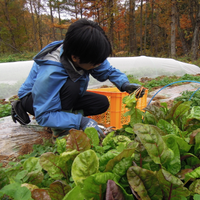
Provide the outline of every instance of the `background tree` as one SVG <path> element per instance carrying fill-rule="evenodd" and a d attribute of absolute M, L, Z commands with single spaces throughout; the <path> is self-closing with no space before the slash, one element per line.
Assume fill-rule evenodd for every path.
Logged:
<path fill-rule="evenodd" d="M 173 59 L 176 55 L 176 0 L 171 0 L 171 22 L 172 20 L 171 25 L 171 55 Z"/>
<path fill-rule="evenodd" d="M 115 57 L 122 54 L 125 56 L 136 56 L 144 54 L 148 56 L 153 56 L 170 57 L 188 55 L 193 59 L 197 59 L 199 55 L 199 46 L 200 8 L 199 0 L 133 0 L 13 0 L 0 0 L 0 54 L 29 51 L 38 51 L 50 42 L 63 39 L 69 25 L 80 18 L 87 18 L 97 22 L 105 31 L 111 42 Z"/>

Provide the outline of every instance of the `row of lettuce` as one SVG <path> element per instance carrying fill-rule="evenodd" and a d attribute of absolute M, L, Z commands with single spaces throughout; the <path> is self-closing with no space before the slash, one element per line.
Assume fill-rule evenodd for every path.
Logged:
<path fill-rule="evenodd" d="M 171 108 L 168 108 L 166 103 L 162 103 L 160 108 L 154 105 L 150 105 L 145 108 L 145 112 L 135 108 L 136 104 L 134 93 L 124 98 L 123 100 L 129 110 L 125 115 L 130 117 L 130 123 L 123 126 L 123 128 L 109 133 L 105 138 L 100 139 L 97 132 L 94 128 L 87 128 L 84 132 L 80 130 L 70 130 L 68 135 L 62 138 L 56 140 L 56 149 L 52 152 L 46 152 L 38 156 L 30 156 L 11 164 L 13 166 L 0 169 L 0 199 L 7 199 L 23 200 L 36 199 L 69 200 L 73 199 L 98 200 L 120 199 L 131 200 L 135 199 L 150 200 L 158 200 L 162 199 L 175 200 L 182 199 L 180 200 L 192 199 L 196 200 L 200 198 L 200 191 L 198 186 L 200 182 L 200 106 L 192 106 L 192 101 L 178 102 L 174 104 Z"/>

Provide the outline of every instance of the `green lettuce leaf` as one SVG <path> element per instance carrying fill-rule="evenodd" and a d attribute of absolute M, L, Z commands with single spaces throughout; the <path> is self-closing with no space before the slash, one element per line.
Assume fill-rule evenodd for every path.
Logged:
<path fill-rule="evenodd" d="M 62 139 L 56 138 L 57 150 L 58 153 L 60 154 L 66 151 L 66 140 L 67 139 L 63 138 Z"/>
<path fill-rule="evenodd" d="M 132 166 L 133 158 L 131 157 L 125 157 L 127 158 L 122 158 L 122 160 L 121 160 L 114 166 L 112 171 L 114 175 L 115 173 L 116 177 L 118 177 L 120 178 L 116 181 L 120 181 L 118 180 L 124 175 L 125 175 L 129 167 Z"/>
<path fill-rule="evenodd" d="M 123 150 L 120 154 L 113 158 L 114 159 L 109 160 L 106 166 L 105 172 L 107 172 L 112 171 L 115 165 L 124 158 L 127 157 L 131 157 L 135 150 L 134 148 L 130 149 L 127 149 Z"/>
<path fill-rule="evenodd" d="M 81 187 L 77 185 L 78 186 L 76 186 L 71 190 L 67 193 L 63 199 L 64 200 L 85 200 L 85 198 L 83 194 L 82 195 Z"/>
<path fill-rule="evenodd" d="M 186 174 L 185 175 L 185 180 L 186 182 L 190 179 L 192 178 L 195 179 L 200 177 L 200 167 L 197 168 L 193 170 L 193 171 Z"/>
<path fill-rule="evenodd" d="M 32 200 L 31 195 L 31 191 L 26 187 L 21 187 L 21 184 L 19 183 L 13 183 L 8 185 L 7 185 L 3 187 L 0 191 L 0 196 L 1 198 L 4 194 L 8 196 L 13 198 L 15 200 Z"/>
<path fill-rule="evenodd" d="M 166 135 L 168 136 L 163 136 L 163 138 L 165 141 L 168 147 L 173 151 L 174 155 L 172 159 L 168 162 L 167 166 L 167 170 L 174 175 L 178 173 L 180 171 L 181 167 L 180 153 L 178 143 L 177 145 L 176 138 L 175 139 L 174 135 Z"/>
<path fill-rule="evenodd" d="M 199 188 L 200 184 L 200 179 L 196 179 L 194 182 L 193 181 L 189 187 L 189 189 L 193 194 L 197 193 L 195 194 L 200 194 L 200 186 Z M 200 196 L 199 197 L 200 199 Z"/>
<path fill-rule="evenodd" d="M 102 172 L 105 170 L 106 166 L 110 159 L 111 160 L 112 159 L 120 153 L 121 152 L 119 152 L 115 150 L 110 150 L 112 151 L 109 151 L 101 156 L 99 160 L 99 170 Z"/>
<path fill-rule="evenodd" d="M 72 165 L 72 169 L 71 174 L 72 172 L 72 177 L 76 185 L 78 185 L 82 186 L 84 180 L 91 175 L 97 173 L 99 169 L 99 162 L 98 158 L 96 154 L 93 150 L 88 150 L 81 153 L 75 158 L 73 163 Z"/>
<path fill-rule="evenodd" d="M 96 129 L 92 127 L 89 127 L 84 130 L 84 131 L 90 140 L 90 142 L 91 146 L 95 146 L 99 145 L 99 138 L 98 133 Z"/>
<path fill-rule="evenodd" d="M 85 199 L 92 199 L 92 198 L 96 200 L 102 200 L 104 195 L 106 191 L 106 185 L 108 180 L 112 180 L 114 179 L 114 175 L 112 173 L 108 172 L 104 173 L 97 173 L 88 177 L 89 178 L 85 179 L 84 184 L 82 190 L 82 194 L 84 195 Z"/>
<path fill-rule="evenodd" d="M 193 106 L 191 110 L 189 115 L 186 117 L 189 119 L 195 119 L 200 120 L 200 106 Z"/>

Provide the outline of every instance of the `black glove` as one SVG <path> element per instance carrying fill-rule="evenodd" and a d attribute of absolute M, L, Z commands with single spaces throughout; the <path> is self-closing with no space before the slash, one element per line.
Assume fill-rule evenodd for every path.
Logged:
<path fill-rule="evenodd" d="M 13 121 L 16 123 L 17 120 L 20 124 L 25 125 L 29 123 L 30 123 L 30 119 L 28 114 L 26 112 L 22 106 L 21 101 L 19 100 L 14 101 L 11 105 L 12 105 L 11 114 Z"/>
<path fill-rule="evenodd" d="M 92 119 L 86 117 L 82 117 L 82 119 L 80 125 L 80 126 L 83 130 L 83 131 L 88 127 L 94 127 L 97 131 L 99 135 L 99 137 L 103 137 L 104 139 L 105 136 L 103 132 L 99 127 L 96 121 Z"/>
<path fill-rule="evenodd" d="M 123 84 L 122 87 L 122 91 L 125 91 L 130 94 L 131 93 L 140 88 L 142 86 L 138 84 L 135 84 L 127 82 Z M 144 89 L 140 92 L 137 93 L 139 94 L 136 94 L 136 98 L 141 98 L 145 93 L 145 89 Z"/>

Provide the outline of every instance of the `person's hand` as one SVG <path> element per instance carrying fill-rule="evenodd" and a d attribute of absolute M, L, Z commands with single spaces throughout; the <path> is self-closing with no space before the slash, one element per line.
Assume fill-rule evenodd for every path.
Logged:
<path fill-rule="evenodd" d="M 103 137 L 104 139 L 105 136 L 103 132 L 99 127 L 96 121 L 92 119 L 86 117 L 82 117 L 82 119 L 80 125 L 80 126 L 83 130 L 83 131 L 88 127 L 94 127 L 97 131 L 99 135 L 99 137 Z"/>
<path fill-rule="evenodd" d="M 133 92 L 141 87 L 142 86 L 138 84 L 130 83 L 127 82 L 123 84 L 122 87 L 122 91 L 125 91 L 130 94 L 130 93 L 134 93 Z M 145 93 L 145 89 L 141 90 L 143 91 L 137 93 L 136 96 L 136 98 L 141 98 Z"/>

